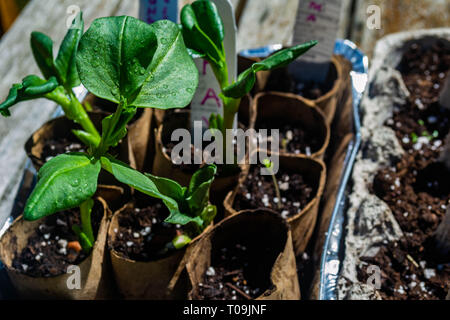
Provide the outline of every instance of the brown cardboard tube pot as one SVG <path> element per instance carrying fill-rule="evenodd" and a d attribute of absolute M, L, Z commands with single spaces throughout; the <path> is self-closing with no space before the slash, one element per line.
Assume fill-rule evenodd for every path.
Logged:
<path fill-rule="evenodd" d="M 25 145 L 25 150 L 37 171 L 50 159 L 60 154 L 71 152 L 83 152 L 87 151 L 85 146 L 71 132 L 72 129 L 78 129 L 78 125 L 64 116 L 60 116 L 47 122 L 33 134 L 27 141 Z M 128 138 L 125 138 L 118 146 L 110 151 L 112 155 L 129 164 L 135 165 Z M 101 130 L 101 121 L 108 113 L 93 112 L 88 114 L 98 131 Z"/>
<path fill-rule="evenodd" d="M 153 123 L 153 116 L 154 110 L 151 108 L 139 108 L 134 118 L 130 122 L 127 127 L 129 144 L 134 156 L 137 170 L 142 170 L 146 161 L 154 157 L 153 150 L 154 150 L 153 143 L 154 140 L 152 136 L 153 130 L 152 131 Z M 94 113 L 98 112 L 111 114 L 115 112 L 117 105 L 109 101 L 97 97 L 91 94 L 86 97 L 85 101 L 92 105 L 93 111 Z"/>
<path fill-rule="evenodd" d="M 218 300 L 222 299 L 231 300 L 300 300 L 300 293 L 290 228 L 286 221 L 273 211 L 263 209 L 245 211 L 227 218 L 209 230 L 200 238 L 191 244 L 187 250 L 184 268 L 187 274 L 190 290 L 188 294 L 188 299 L 199 300 Z"/>
<path fill-rule="evenodd" d="M 66 299 L 87 300 L 108 298 L 110 293 L 110 286 L 111 282 L 105 248 L 109 219 L 111 214 L 105 201 L 100 198 L 96 198 L 92 214 L 92 218 L 96 239 L 93 249 L 88 256 L 81 252 L 71 248 L 76 236 L 70 228 L 71 222 L 79 224 L 79 209 L 72 209 L 78 212 L 77 218 L 73 218 L 75 215 L 62 212 L 34 222 L 25 221 L 22 216 L 18 217 L 0 240 L 0 258 L 6 268 L 7 273 L 20 298 L 45 299 Z"/>
<path fill-rule="evenodd" d="M 270 135 L 270 129 L 279 129 L 280 142 L 279 143 L 280 154 L 305 155 L 322 160 L 330 140 L 330 127 L 322 111 L 311 103 L 306 102 L 298 96 L 290 93 L 272 92 L 256 94 L 253 113 L 256 114 L 255 126 L 255 130 L 265 129 L 269 130 L 268 135 Z"/>
<path fill-rule="evenodd" d="M 308 84 L 304 84 L 305 86 L 300 93 L 301 93 L 300 98 L 306 102 L 315 105 L 322 110 L 329 124 L 333 121 L 337 106 L 341 99 L 345 88 L 350 80 L 348 72 L 344 72 L 346 65 L 342 58 L 338 56 L 333 56 L 331 62 L 327 78 L 324 83 L 318 87 L 314 83 L 311 89 Z M 293 79 L 288 73 L 287 68 L 270 71 L 271 73 L 263 91 L 274 91 L 289 92 L 298 94 L 299 92 Z"/>
<path fill-rule="evenodd" d="M 185 253 L 185 249 L 165 251 L 166 245 L 174 238 L 179 227 L 164 222 L 164 219 L 169 213 L 161 201 L 149 200 L 145 202 L 133 201 L 127 204 L 120 210 L 114 214 L 108 232 L 108 244 L 115 281 L 122 297 L 126 299 L 139 299 L 162 300 L 179 298 L 179 293 L 175 291 L 168 294 L 167 288 Z"/>
<path fill-rule="evenodd" d="M 97 184 L 97 191 L 95 196 L 102 198 L 108 204 L 108 208 L 113 212 L 123 207 L 124 203 L 127 203 L 133 191 L 128 187 L 124 186 L 124 187 L 113 185 L 105 185 Z"/>
<path fill-rule="evenodd" d="M 72 129 L 77 129 L 77 125 L 72 121 L 63 116 L 48 121 L 29 138 L 25 145 L 25 150 L 37 172 L 50 159 L 60 154 L 71 152 L 83 152 L 87 151 L 85 146 L 71 132 Z M 117 158 L 135 168 L 136 166 L 134 155 L 129 142 L 129 134 L 119 144 L 118 146 L 110 150 L 110 153 Z M 118 181 L 108 173 L 100 172 L 99 183 L 105 185 L 118 185 Z M 88 114 L 98 130 L 101 130 L 101 121 L 107 114 L 105 113 L 96 112 Z"/>
<path fill-rule="evenodd" d="M 295 252 L 297 255 L 304 252 L 312 235 L 316 223 L 320 201 L 326 181 L 326 165 L 321 161 L 302 156 L 279 155 L 279 170 L 275 175 L 281 198 L 279 200 L 274 184 L 273 177 L 269 175 L 261 175 L 262 165 L 252 165 L 244 174 L 240 183 L 235 190 L 229 193 L 224 201 L 225 215 L 228 216 L 236 214 L 240 211 L 249 209 L 266 208 L 275 210 L 285 218 L 291 227 Z"/>
<path fill-rule="evenodd" d="M 172 133 L 179 128 L 190 129 L 190 110 L 178 110 L 169 114 L 167 113 L 162 125 L 159 128 L 156 134 L 155 151 L 155 156 L 152 173 L 157 176 L 166 177 L 174 180 L 183 185 L 188 185 L 192 175 L 201 165 L 196 164 L 188 165 L 185 164 L 177 165 L 173 163 L 170 154 L 171 148 L 179 142 L 171 142 Z M 226 195 L 237 183 L 241 171 L 239 167 L 236 167 L 231 170 L 227 170 L 227 166 L 218 166 L 219 173 L 211 187 L 211 202 L 214 204 L 221 204 Z M 242 120 L 240 127 L 252 126 L 254 118 L 251 108 L 251 97 L 246 97 L 241 101 L 240 113 Z M 221 173 L 221 167 L 225 168 Z"/>

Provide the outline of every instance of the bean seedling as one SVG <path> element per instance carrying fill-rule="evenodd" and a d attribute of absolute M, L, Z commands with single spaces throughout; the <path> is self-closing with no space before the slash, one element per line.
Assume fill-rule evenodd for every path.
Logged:
<path fill-rule="evenodd" d="M 215 172 L 214 167 L 208 167 L 193 177 L 192 186 L 185 190 L 169 180 L 146 176 L 114 158 L 108 152 L 109 148 L 116 146 L 127 133 L 126 125 L 134 116 L 138 108 L 157 108 L 162 109 L 183 108 L 191 101 L 198 82 L 198 73 L 194 63 L 185 46 L 181 32 L 177 25 L 167 20 L 158 21 L 150 25 L 131 17 L 123 16 L 102 18 L 95 20 L 89 29 L 81 38 L 75 59 L 79 77 L 84 86 L 94 95 L 117 104 L 116 112 L 102 120 L 102 132 L 99 142 L 85 153 L 71 153 L 59 155 L 46 163 L 38 173 L 38 181 L 25 206 L 24 215 L 25 220 L 37 220 L 55 213 L 73 208 L 80 207 L 81 215 L 81 227 L 74 228 L 85 251 L 90 251 L 94 241 L 90 216 L 92 205 L 92 199 L 97 189 L 97 182 L 100 171 L 105 170 L 113 175 L 118 181 L 154 198 L 161 199 L 170 211 L 168 222 L 182 225 L 193 224 L 198 228 L 202 228 L 209 223 L 211 214 L 205 202 L 208 187 Z"/>
<path fill-rule="evenodd" d="M 279 200 L 277 205 L 278 209 L 282 209 L 281 200 L 281 195 L 276 177 L 273 171 L 273 167 L 274 167 L 273 163 L 268 159 L 264 159 L 263 162 L 264 165 L 269 172 L 271 174 L 275 190 L 276 194 L 276 195 Z"/>
<path fill-rule="evenodd" d="M 0 114 L 6 117 L 11 114 L 9 109 L 19 102 L 41 98 L 45 98 L 53 101 L 59 104 L 62 108 L 67 118 L 79 124 L 84 129 L 71 131 L 84 143 L 88 146 L 96 146 L 100 141 L 100 135 L 90 119 L 85 109 L 74 93 L 73 88 L 79 85 L 80 81 L 76 66 L 75 59 L 80 39 L 83 33 L 84 25 L 81 11 L 73 21 L 72 25 L 67 32 L 55 60 L 53 56 L 53 40 L 44 34 L 36 31 L 31 33 L 31 46 L 34 57 L 45 79 L 35 75 L 30 75 L 24 78 L 22 83 L 13 85 L 6 100 L 0 104 Z"/>
<path fill-rule="evenodd" d="M 220 97 L 223 103 L 223 116 L 219 115 L 212 115 L 210 119 L 210 128 L 221 130 L 223 137 L 226 137 L 226 129 L 232 129 L 235 116 L 238 111 L 241 99 L 252 90 L 255 84 L 257 72 L 270 70 L 286 66 L 317 44 L 317 41 L 312 41 L 279 51 L 265 60 L 255 63 L 248 69 L 239 75 L 236 81 L 230 83 L 225 53 L 224 42 L 224 26 L 222 20 L 214 3 L 208 0 L 198 0 L 189 5 L 184 6 L 181 12 L 181 21 L 184 39 L 187 46 L 193 58 L 203 58 L 209 62 L 215 75 L 220 85 L 221 91 Z M 223 146 L 227 146 L 226 142 Z"/>

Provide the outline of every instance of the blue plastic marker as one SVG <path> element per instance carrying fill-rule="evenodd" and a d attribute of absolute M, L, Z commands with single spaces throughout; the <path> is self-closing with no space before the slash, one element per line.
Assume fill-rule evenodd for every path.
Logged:
<path fill-rule="evenodd" d="M 152 23 L 159 20 L 170 20 L 177 23 L 178 21 L 178 0 L 140 0 L 139 17 L 142 20 L 148 23 Z"/>

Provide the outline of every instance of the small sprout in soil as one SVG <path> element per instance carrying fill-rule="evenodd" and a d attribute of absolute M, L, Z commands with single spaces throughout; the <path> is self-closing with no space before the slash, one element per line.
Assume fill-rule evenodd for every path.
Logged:
<path fill-rule="evenodd" d="M 222 91 L 220 97 L 223 102 L 223 116 L 217 115 L 216 119 L 222 119 L 219 121 L 214 121 L 210 123 L 210 129 L 221 129 L 224 138 L 226 135 L 225 130 L 232 129 L 235 116 L 238 111 L 241 99 L 252 90 L 256 81 L 256 73 L 262 71 L 266 71 L 287 66 L 290 63 L 316 45 L 318 41 L 312 41 L 279 51 L 265 60 L 255 63 L 248 69 L 239 75 L 236 81 L 230 83 L 226 59 L 224 40 L 224 26 L 216 6 L 211 0 L 198 0 L 183 7 L 180 18 L 184 40 L 193 58 L 203 58 L 209 62 Z M 221 126 L 214 126 L 220 122 Z M 224 142 L 224 148 L 228 145 Z"/>
<path fill-rule="evenodd" d="M 173 239 L 172 244 L 174 247 L 174 248 L 178 250 L 181 249 L 187 245 L 193 240 L 187 236 L 188 235 L 180 234 Z"/>
<path fill-rule="evenodd" d="M 31 33 L 31 48 L 36 61 L 44 77 L 44 79 L 35 75 L 30 75 L 24 78 L 22 83 L 13 85 L 6 100 L 0 104 L 0 114 L 6 117 L 10 116 L 10 108 L 19 102 L 41 98 L 45 98 L 53 101 L 61 106 L 67 118 L 74 121 L 81 126 L 84 130 L 73 130 L 74 135 L 78 137 L 82 142 L 88 146 L 97 146 L 100 140 L 100 135 L 87 114 L 86 110 L 76 97 L 72 89 L 80 84 L 80 80 L 75 61 L 78 45 L 83 33 L 84 25 L 81 11 L 73 21 L 72 25 L 67 32 L 59 50 L 57 57 L 53 57 L 53 41 L 45 34 L 38 32 Z"/>
<path fill-rule="evenodd" d="M 413 132 L 412 134 L 411 132 L 411 138 L 413 144 L 414 142 L 414 144 L 418 142 L 418 136 L 417 134 Z"/>
<path fill-rule="evenodd" d="M 287 151 L 287 147 L 290 141 L 287 139 L 285 138 L 281 140 L 281 146 L 283 151 Z"/>
<path fill-rule="evenodd" d="M 273 180 L 274 186 L 278 201 L 276 204 L 277 204 L 278 209 L 282 209 L 281 196 L 281 195 L 276 177 L 273 171 L 273 163 L 268 159 L 264 159 L 263 162 L 264 165 L 271 174 Z"/>
<path fill-rule="evenodd" d="M 419 121 L 418 119 L 418 124 L 421 126 L 425 126 L 425 124 L 423 120 L 421 118 Z"/>
<path fill-rule="evenodd" d="M 436 130 L 434 130 L 432 134 L 432 137 L 437 139 L 439 136 L 439 132 Z"/>
<path fill-rule="evenodd" d="M 34 221 L 68 209 L 80 207 L 83 223 L 74 229 L 84 250 L 90 251 L 95 241 L 90 220 L 92 208 L 92 198 L 97 190 L 98 178 L 101 170 L 109 172 L 120 182 L 154 198 L 161 199 L 168 208 L 170 213 L 169 219 L 183 225 L 193 222 L 200 229 L 209 218 L 210 212 L 205 210 L 198 214 L 197 210 L 204 209 L 210 182 L 204 182 L 206 174 L 197 177 L 192 186 L 186 190 L 180 187 L 166 189 L 159 187 L 148 177 L 116 159 L 108 153 L 109 149 L 116 146 L 127 135 L 127 125 L 136 113 L 137 108 L 157 108 L 161 109 L 182 108 L 190 103 L 198 83 L 198 71 L 187 50 L 181 35 L 181 31 L 175 23 L 164 20 L 158 21 L 150 25 L 132 17 L 123 16 L 96 19 L 85 34 L 71 41 L 79 44 L 76 56 L 68 55 L 63 60 L 67 62 L 70 57 L 72 68 L 77 67 L 78 72 L 69 72 L 69 67 L 64 68 L 72 78 L 76 75 L 92 94 L 117 104 L 116 112 L 102 120 L 102 134 L 98 141 L 85 153 L 76 153 L 62 154 L 50 160 L 40 169 L 36 186 L 29 198 L 24 209 L 24 220 Z M 50 72 L 59 65 L 40 55 L 40 67 L 45 62 L 48 68 L 43 70 Z M 45 89 L 47 85 L 42 84 L 37 88 L 25 89 L 24 94 Z M 40 51 L 51 48 L 38 46 Z M 174 193 L 175 189 L 184 193 Z M 63 42 L 62 49 L 66 48 Z M 200 180 L 202 184 L 195 183 Z"/>

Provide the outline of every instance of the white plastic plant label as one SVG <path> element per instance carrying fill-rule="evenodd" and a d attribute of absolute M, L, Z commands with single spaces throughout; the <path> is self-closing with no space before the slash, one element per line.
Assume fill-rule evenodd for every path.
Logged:
<path fill-rule="evenodd" d="M 334 50 L 338 29 L 339 29 L 342 0 L 300 0 L 297 15 L 294 31 L 293 42 L 294 46 L 311 40 L 316 40 L 320 43 L 299 58 L 298 62 L 293 65 L 291 69 L 294 75 L 301 73 L 295 71 L 298 67 L 302 68 L 302 80 L 311 80 L 319 82 L 324 82 L 328 72 L 330 60 Z M 308 75 L 309 79 L 305 79 L 304 75 Z"/>
<path fill-rule="evenodd" d="M 199 83 L 198 88 L 191 103 L 191 128 L 194 128 L 194 121 L 201 121 L 203 128 L 208 128 L 210 115 L 214 113 L 223 115 L 223 106 L 219 95 L 221 91 L 219 84 L 208 62 L 202 59 L 197 59 L 195 61 L 199 71 Z M 233 7 L 229 0 L 212 0 L 217 7 L 220 15 L 224 24 L 225 34 L 224 42 L 230 83 L 236 80 L 237 72 L 236 36 L 236 26 Z"/>
<path fill-rule="evenodd" d="M 178 22 L 178 0 L 140 0 L 139 17 L 142 20 L 148 23 L 152 23 L 159 20 L 170 20 L 174 22 Z"/>

